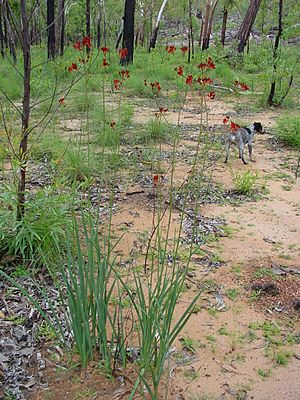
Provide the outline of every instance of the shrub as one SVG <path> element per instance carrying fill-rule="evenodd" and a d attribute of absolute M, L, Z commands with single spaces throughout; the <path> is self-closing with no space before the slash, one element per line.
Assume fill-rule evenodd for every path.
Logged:
<path fill-rule="evenodd" d="M 277 120 L 276 134 L 278 138 L 288 145 L 300 149 L 300 117 L 298 116 L 290 116 L 286 117 L 282 117 Z"/>
<path fill-rule="evenodd" d="M 246 171 L 243 173 L 239 173 L 239 172 L 234 175 L 234 181 L 235 187 L 237 192 L 241 194 L 249 194 L 253 190 L 253 186 L 254 186 L 258 178 L 258 174 L 257 172 L 253 173 L 250 171 Z"/>

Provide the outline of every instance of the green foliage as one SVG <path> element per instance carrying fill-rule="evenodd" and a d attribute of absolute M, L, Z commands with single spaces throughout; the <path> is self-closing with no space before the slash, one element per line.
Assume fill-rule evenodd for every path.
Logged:
<path fill-rule="evenodd" d="M 277 121 L 276 134 L 278 138 L 288 145 L 295 148 L 300 149 L 300 117 L 298 116 L 290 116 L 286 117 L 286 116 L 278 119 Z"/>
<path fill-rule="evenodd" d="M 0 257 L 9 256 L 19 256 L 29 264 L 37 266 L 43 265 L 50 268 L 54 268 L 60 256 L 66 248 L 66 242 L 65 231 L 66 227 L 70 225 L 69 211 L 70 198 L 65 195 L 57 195 L 49 188 L 45 188 L 30 198 L 26 205 L 25 214 L 24 218 L 18 222 L 16 219 L 16 194 L 11 186 L 2 186 L 0 193 Z"/>
<path fill-rule="evenodd" d="M 253 173 L 252 172 L 247 170 L 248 171 L 246 171 L 242 173 L 239 172 L 235 173 L 234 178 L 234 182 L 236 190 L 238 193 L 247 195 L 251 193 L 256 182 L 258 178 L 258 174 L 257 172 Z"/>

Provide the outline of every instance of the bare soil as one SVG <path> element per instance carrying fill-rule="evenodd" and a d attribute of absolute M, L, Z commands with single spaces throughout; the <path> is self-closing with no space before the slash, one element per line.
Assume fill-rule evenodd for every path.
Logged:
<path fill-rule="evenodd" d="M 288 273 L 284 276 L 276 276 L 270 272 L 272 263 L 300 270 L 300 180 L 295 180 L 293 174 L 296 158 L 294 151 L 273 144 L 271 133 L 256 136 L 254 147 L 255 162 L 244 166 L 233 151 L 228 165 L 223 163 L 223 152 L 214 167 L 212 177 L 215 182 L 220 182 L 229 190 L 234 189 L 233 178 L 234 172 L 257 171 L 259 175 L 258 185 L 265 187 L 260 197 L 234 204 L 201 204 L 201 214 L 213 218 L 220 217 L 226 220 L 230 231 L 227 236 L 219 237 L 205 245 L 205 249 L 221 262 L 219 268 L 207 268 L 196 257 L 192 266 L 192 273 L 177 309 L 178 315 L 186 306 L 196 292 L 204 289 L 199 305 L 199 311 L 194 313 L 175 344 L 176 351 L 171 358 L 164 385 L 169 387 L 167 399 L 221 399 L 296 400 L 300 398 L 300 336 L 299 311 L 293 305 L 300 297 L 300 275 Z M 53 372 L 48 376 L 50 384 L 48 391 L 41 391 L 31 398 L 36 400 L 83 399 L 126 399 L 131 385 L 130 380 L 110 382 L 99 373 L 94 365 L 86 371 L 67 373 L 61 377 Z M 151 229 L 153 222 L 153 188 L 134 183 L 118 201 L 118 211 L 113 217 L 114 232 L 125 234 L 117 250 L 124 263 L 129 258 L 133 248 L 138 249 L 140 236 Z M 179 155 L 175 173 L 175 185 L 180 186 L 192 167 L 185 161 L 184 150 L 195 148 L 195 140 L 191 140 L 191 132 L 187 129 L 183 134 L 179 147 Z M 230 112 L 234 114 L 234 104 L 217 101 L 213 103 L 214 116 L 207 121 L 210 126 L 222 125 L 222 118 Z M 194 98 L 190 98 L 181 116 L 181 125 L 199 124 L 198 104 Z M 254 114 L 250 112 L 245 118 L 250 122 L 259 121 L 271 132 L 277 112 L 267 111 Z M 144 123 L 153 117 L 152 110 L 139 108 L 135 115 L 135 122 Z M 274 284 L 279 293 L 263 293 L 250 289 L 255 284 Z M 266 323 L 279 327 L 279 332 L 271 334 L 279 340 L 277 344 L 271 343 L 265 328 Z M 171 236 L 175 232 L 179 222 L 179 211 L 175 209 L 172 215 Z M 216 305 L 216 289 L 225 301 L 225 307 L 219 312 Z M 287 363 L 279 363 L 277 355 L 287 351 Z M 177 114 L 169 112 L 166 118 L 172 123 L 177 123 Z M 184 348 L 186 338 L 192 339 L 193 349 Z M 79 128 L 71 124 L 71 129 Z M 167 151 L 171 146 L 165 145 Z"/>

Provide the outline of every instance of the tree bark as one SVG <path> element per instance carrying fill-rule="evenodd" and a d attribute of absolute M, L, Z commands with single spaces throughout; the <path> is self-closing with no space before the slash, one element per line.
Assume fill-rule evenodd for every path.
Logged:
<path fill-rule="evenodd" d="M 135 0 L 125 0 L 124 17 L 124 22 L 123 41 L 122 46 L 123 48 L 127 48 L 128 52 L 128 55 L 122 59 L 121 58 L 121 63 L 122 65 L 126 65 L 133 62 L 134 48 L 134 27 L 135 5 Z"/>
<path fill-rule="evenodd" d="M 272 81 L 269 95 L 267 103 L 269 107 L 270 106 L 274 104 L 274 100 L 276 84 L 277 59 L 278 57 L 278 49 L 283 28 L 282 27 L 283 2 L 283 0 L 279 0 L 278 7 L 278 32 L 276 36 L 275 41 L 273 53 L 273 81 Z"/>
<path fill-rule="evenodd" d="M 47 22 L 48 42 L 47 44 L 48 48 L 48 59 L 54 59 L 55 57 L 55 17 L 54 19 L 55 1 L 53 0 L 47 0 Z"/>
<path fill-rule="evenodd" d="M 225 40 L 227 24 L 228 15 L 228 11 L 225 6 L 223 10 L 222 26 L 221 33 L 221 37 L 220 42 L 221 40 L 221 44 L 224 48 L 225 44 Z"/>
<path fill-rule="evenodd" d="M 159 27 L 163 12 L 167 3 L 167 0 L 164 0 L 159 11 L 155 26 L 154 27 L 151 37 L 150 37 L 148 50 L 150 53 L 151 48 L 154 49 L 156 45 L 156 43 Z"/>
<path fill-rule="evenodd" d="M 100 48 L 101 44 L 101 19 L 102 13 L 101 0 L 98 0 L 97 19 L 97 48 Z"/>
<path fill-rule="evenodd" d="M 24 66 L 23 69 L 23 86 L 24 90 L 23 97 L 22 129 L 22 134 L 19 149 L 19 155 L 20 169 L 17 198 L 18 198 L 17 211 L 17 219 L 20 220 L 23 218 L 25 210 L 25 195 L 26 173 L 27 150 L 28 144 L 28 131 L 30 115 L 30 89 L 31 67 L 30 38 L 30 37 L 26 4 L 26 0 L 20 0 L 20 10 L 22 26 L 22 46 Z"/>
<path fill-rule="evenodd" d="M 65 32 L 65 0 L 62 0 L 62 8 L 61 25 L 61 29 L 60 46 L 60 56 L 63 56 L 64 52 L 64 48 Z"/>
<path fill-rule="evenodd" d="M 3 8 L 3 16 L 5 31 L 5 33 L 4 38 L 5 36 L 7 46 L 9 47 L 10 53 L 13 59 L 13 61 L 16 65 L 17 60 L 15 43 L 14 42 L 14 37 L 12 32 L 10 20 L 8 7 L 6 1 L 2 2 Z"/>
<path fill-rule="evenodd" d="M 204 50 L 208 47 L 206 47 L 207 41 L 207 35 L 208 31 L 209 19 L 211 4 L 210 0 L 207 0 L 206 5 L 205 16 L 203 26 L 203 30 L 202 35 L 203 39 L 202 44 L 202 50 Z"/>
<path fill-rule="evenodd" d="M 243 52 L 249 38 L 252 27 L 254 23 L 262 0 L 251 0 L 250 4 L 247 11 L 243 21 L 238 32 L 237 37 L 237 38 L 239 42 L 237 50 L 241 53 Z"/>
<path fill-rule="evenodd" d="M 56 54 L 60 54 L 61 40 L 62 21 L 63 7 L 63 0 L 57 0 L 57 15 L 55 23 L 55 32 L 56 44 L 55 42 L 56 48 Z"/>
<path fill-rule="evenodd" d="M 91 35 L 91 30 L 90 28 L 91 24 L 90 7 L 90 0 L 86 0 L 86 36 L 90 37 Z M 87 54 L 91 53 L 90 52 L 90 50 L 87 46 Z"/>
<path fill-rule="evenodd" d="M 204 34 L 203 35 L 202 51 L 203 50 L 205 50 L 209 48 L 210 37 L 212 30 L 213 23 L 213 19 L 216 7 L 218 3 L 218 0 L 216 0 L 212 3 L 210 0 L 209 5 L 209 12 L 207 8 L 206 11 L 208 12 L 205 17 L 205 21 L 206 29 Z"/>
<path fill-rule="evenodd" d="M 194 40 L 192 15 L 192 2 L 193 1 L 189 0 L 189 37 L 189 42 L 188 59 L 188 63 L 190 63 L 191 59 L 191 54 L 194 59 Z"/>
<path fill-rule="evenodd" d="M 0 3 L 0 46 L 1 54 L 3 58 L 5 57 L 4 50 L 4 35 L 2 25 L 2 8 Z"/>

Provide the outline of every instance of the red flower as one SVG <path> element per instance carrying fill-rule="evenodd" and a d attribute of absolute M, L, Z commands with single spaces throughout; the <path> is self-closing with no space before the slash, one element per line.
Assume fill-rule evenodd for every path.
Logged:
<path fill-rule="evenodd" d="M 223 118 L 223 124 L 225 124 L 229 121 L 230 117 L 228 116 L 227 116 Z"/>
<path fill-rule="evenodd" d="M 59 99 L 59 104 L 62 105 L 64 104 L 65 99 L 66 98 L 62 97 Z"/>
<path fill-rule="evenodd" d="M 71 66 L 68 67 L 68 71 L 71 72 L 74 70 L 78 70 L 77 64 L 76 63 L 72 63 Z"/>
<path fill-rule="evenodd" d="M 234 123 L 234 122 L 231 121 L 230 126 L 231 131 L 233 132 L 237 131 L 240 127 L 239 125 Z"/>
<path fill-rule="evenodd" d="M 82 45 L 83 47 L 85 46 L 90 49 L 91 49 L 92 45 L 91 41 L 91 37 L 89 36 L 85 36 L 82 41 Z"/>
<path fill-rule="evenodd" d="M 127 57 L 128 55 L 128 49 L 126 48 L 121 48 L 123 49 L 119 49 L 119 55 L 120 59 L 123 59 Z"/>
<path fill-rule="evenodd" d="M 122 70 L 118 73 L 122 76 L 122 80 L 124 80 L 130 77 L 130 74 L 128 70 Z"/>
<path fill-rule="evenodd" d="M 110 52 L 109 51 L 109 48 L 107 47 L 102 47 L 101 46 L 100 51 L 102 51 L 105 57 L 106 53 Z"/>
<path fill-rule="evenodd" d="M 156 82 L 150 82 L 150 85 L 152 89 L 153 93 L 157 92 L 157 94 L 161 91 L 161 87 L 159 83 L 160 82 L 154 81 Z"/>
<path fill-rule="evenodd" d="M 74 43 L 73 46 L 74 49 L 79 51 L 83 48 L 81 48 L 81 43 L 82 42 L 78 41 Z"/>
<path fill-rule="evenodd" d="M 250 89 L 250 87 L 244 83 L 240 82 L 236 80 L 235 83 L 234 81 L 235 86 L 239 87 L 241 90 L 246 91 Z"/>
<path fill-rule="evenodd" d="M 202 69 L 202 70 L 206 68 L 207 64 L 205 63 L 200 63 L 198 66 L 198 68 Z"/>
<path fill-rule="evenodd" d="M 153 178 L 153 184 L 156 186 L 158 184 L 159 180 L 159 176 L 158 175 L 154 175 Z"/>
<path fill-rule="evenodd" d="M 193 77 L 191 74 L 187 76 L 186 80 L 186 84 L 188 85 L 192 85 L 193 81 Z"/>
<path fill-rule="evenodd" d="M 179 76 L 183 76 L 183 68 L 184 67 L 180 66 L 176 68 L 175 69 L 175 70 Z"/>
<path fill-rule="evenodd" d="M 166 108 L 160 107 L 159 110 L 160 114 L 165 113 L 168 111 L 168 108 Z"/>
<path fill-rule="evenodd" d="M 181 51 L 183 55 L 187 52 L 188 52 L 189 48 L 188 46 L 184 46 L 180 48 Z"/>
<path fill-rule="evenodd" d="M 207 60 L 207 68 L 210 69 L 215 69 L 215 65 L 211 57 L 210 56 Z"/>
<path fill-rule="evenodd" d="M 148 86 L 146 79 L 144 79 L 144 86 L 148 87 L 146 86 Z"/>
<path fill-rule="evenodd" d="M 199 76 L 197 80 L 199 84 L 205 85 L 209 85 L 213 83 L 213 80 L 212 79 L 208 77 L 205 77 L 201 78 Z"/>
<path fill-rule="evenodd" d="M 213 100 L 215 97 L 216 93 L 214 91 L 210 91 L 208 94 L 209 99 Z"/>
<path fill-rule="evenodd" d="M 122 84 L 123 83 L 119 80 L 117 79 L 116 78 L 113 82 L 115 90 L 120 90 L 120 88 Z"/>
<path fill-rule="evenodd" d="M 169 45 L 171 46 L 166 46 L 166 50 L 168 54 L 174 54 L 175 50 L 176 52 L 176 47 L 173 45 Z"/>
<path fill-rule="evenodd" d="M 113 129 L 115 129 L 116 123 L 117 122 L 113 121 L 111 122 L 110 123 L 110 127 Z"/>
<path fill-rule="evenodd" d="M 110 66 L 109 65 L 109 64 L 106 59 L 107 58 L 103 58 L 102 65 L 104 67 Z"/>

